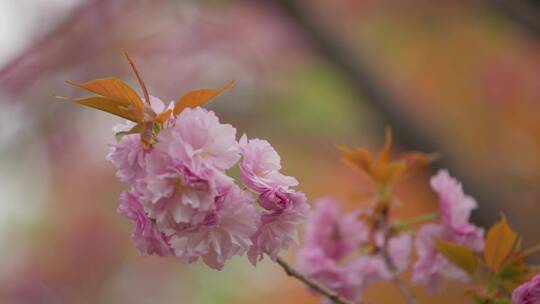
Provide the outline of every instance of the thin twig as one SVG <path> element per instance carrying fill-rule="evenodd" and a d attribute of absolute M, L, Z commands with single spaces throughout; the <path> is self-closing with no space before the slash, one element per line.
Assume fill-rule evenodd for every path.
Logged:
<path fill-rule="evenodd" d="M 123 52 L 124 55 L 131 67 L 136 77 L 143 92 L 144 97 L 147 104 L 151 106 L 150 101 L 149 94 L 145 84 L 141 77 L 135 64 L 127 52 Z"/>
<path fill-rule="evenodd" d="M 398 273 L 399 272 L 395 264 L 391 258 L 388 251 L 390 236 L 389 230 L 386 228 L 384 239 L 382 251 L 382 255 L 386 265 L 392 275 L 392 281 L 398 288 L 403 297 L 408 304 L 416 304 L 417 302 L 415 294 L 409 289 L 404 281 L 400 277 Z"/>
<path fill-rule="evenodd" d="M 343 298 L 315 282 L 308 278 L 303 275 L 297 271 L 281 258 L 277 256 L 276 262 L 283 268 L 287 275 L 293 277 L 297 279 L 313 290 L 320 294 L 324 296 L 336 304 L 354 304 L 347 300 L 343 299 Z"/>

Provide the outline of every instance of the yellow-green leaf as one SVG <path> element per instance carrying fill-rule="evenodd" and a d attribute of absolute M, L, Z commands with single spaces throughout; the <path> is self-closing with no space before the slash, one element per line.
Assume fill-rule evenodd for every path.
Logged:
<path fill-rule="evenodd" d="M 179 99 L 175 105 L 173 112 L 176 117 L 181 112 L 186 108 L 194 108 L 198 106 L 202 106 L 221 94 L 229 90 L 234 86 L 235 82 L 231 81 L 222 88 L 220 89 L 199 89 L 191 91 L 187 93 Z"/>
<path fill-rule="evenodd" d="M 484 259 L 489 269 L 494 272 L 498 272 L 500 270 L 508 256 L 512 253 L 518 243 L 519 243 L 518 236 L 508 225 L 506 218 L 502 216 L 500 221 L 490 228 L 487 234 L 484 252 Z"/>
<path fill-rule="evenodd" d="M 138 114 L 138 110 L 131 105 L 125 105 L 125 104 L 109 98 L 96 96 L 92 97 L 77 99 L 73 100 L 73 102 L 90 107 L 107 112 L 120 117 L 130 120 L 134 122 L 140 122 L 142 117 Z"/>
<path fill-rule="evenodd" d="M 461 268 L 470 274 L 474 273 L 477 265 L 477 261 L 475 253 L 468 248 L 464 246 L 450 242 L 442 240 L 436 240 L 436 245 L 438 250 L 453 263 Z"/>
<path fill-rule="evenodd" d="M 144 104 L 136 92 L 126 83 L 116 78 L 109 77 L 107 78 L 98 79 L 83 83 L 80 84 L 67 81 L 67 83 L 73 86 L 84 89 L 115 101 L 119 105 L 121 105 L 127 108 L 132 108 L 135 112 L 134 114 L 142 120 L 144 109 Z"/>

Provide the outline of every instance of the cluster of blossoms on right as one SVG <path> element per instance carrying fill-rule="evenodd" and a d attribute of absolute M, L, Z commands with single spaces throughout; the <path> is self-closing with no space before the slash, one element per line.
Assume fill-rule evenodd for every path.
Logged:
<path fill-rule="evenodd" d="M 468 283 L 472 276 L 478 276 L 484 284 L 467 290 L 465 294 L 473 298 L 476 303 L 489 304 L 529 304 L 540 303 L 540 275 L 523 260 L 540 248 L 522 249 L 521 239 L 509 226 L 504 216 L 486 232 L 469 221 L 471 213 L 478 206 L 474 198 L 465 194 L 459 181 L 452 177 L 446 169 L 439 170 L 430 180 L 431 189 L 438 195 L 438 212 L 402 220 L 394 218 L 392 211 L 400 204 L 392 192 L 393 186 L 417 168 L 428 164 L 434 157 L 418 152 L 409 153 L 397 160 L 391 161 L 391 133 L 388 129 L 385 147 L 376 158 L 366 149 L 342 148 L 342 158 L 346 164 L 370 177 L 374 185 L 369 206 L 344 214 L 337 199 L 326 197 L 315 201 L 306 224 L 303 246 L 297 255 L 297 267 L 302 274 L 327 288 L 346 301 L 361 303 L 363 291 L 375 282 L 382 281 L 395 282 L 407 303 L 416 303 L 416 297 L 406 282 L 401 279 L 402 272 L 412 267 L 410 283 L 431 293 L 442 292 L 444 280 L 456 280 Z M 326 298 L 324 303 L 333 303 Z"/>

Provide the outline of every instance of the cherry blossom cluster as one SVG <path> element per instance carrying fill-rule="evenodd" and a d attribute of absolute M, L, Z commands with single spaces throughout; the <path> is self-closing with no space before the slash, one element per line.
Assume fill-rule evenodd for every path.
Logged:
<path fill-rule="evenodd" d="M 389 269 L 381 253 L 372 251 L 370 247 L 369 230 L 368 225 L 359 219 L 359 214 L 365 211 L 359 210 L 345 214 L 341 213 L 339 201 L 328 197 L 316 201 L 314 210 L 310 214 L 305 230 L 305 239 L 303 245 L 297 256 L 297 264 L 299 271 L 319 282 L 343 297 L 352 301 L 359 300 L 363 291 L 376 281 L 388 281 L 392 279 L 393 275 Z M 409 266 L 412 243 L 411 235 L 406 233 L 388 239 L 388 247 L 389 255 L 399 273 L 403 271 Z M 382 233 L 377 232 L 375 236 L 375 244 L 378 248 L 382 247 L 384 242 Z"/>
<path fill-rule="evenodd" d="M 394 210 L 400 204 L 393 191 L 395 185 L 417 169 L 434 161 L 433 155 L 417 152 L 406 153 L 396 160 L 391 159 L 392 132 L 388 129 L 384 147 L 378 155 L 372 155 L 367 149 L 341 147 L 342 161 L 371 180 L 373 185 L 368 206 L 344 214 L 338 201 L 329 197 L 317 200 L 311 212 L 304 193 L 294 190 L 299 183 L 295 178 L 281 174 L 281 158 L 267 141 L 242 135 L 238 140 L 236 130 L 231 124 L 221 123 L 214 112 L 201 107 L 233 86 L 234 81 L 219 89 L 200 89 L 191 91 L 167 106 L 160 100 L 150 95 L 134 63 L 126 52 L 126 57 L 142 89 L 144 100 L 127 84 L 119 79 L 108 77 L 81 83 L 67 82 L 73 86 L 97 95 L 73 100 L 77 104 L 100 110 L 127 119 L 126 123 L 113 127 L 118 141 L 111 145 L 107 159 L 115 166 L 118 179 L 129 186 L 121 195 L 118 213 L 133 222 L 133 237 L 139 255 L 173 256 L 192 264 L 200 259 L 211 268 L 220 270 L 234 256 L 246 255 L 254 266 L 267 255 L 290 275 L 324 297 L 324 302 L 340 304 L 360 303 L 365 290 L 375 282 L 393 282 L 408 304 L 417 303 L 415 295 L 402 278 L 403 272 L 412 268 L 411 283 L 431 292 L 441 291 L 445 279 L 466 282 L 482 266 L 484 275 L 483 286 L 468 289 L 468 293 L 479 304 L 540 304 L 540 274 L 524 260 L 539 250 L 540 246 L 527 249 L 522 248 L 522 240 L 510 226 L 504 216 L 486 232 L 470 222 L 471 212 L 478 206 L 474 198 L 465 194 L 461 184 L 444 169 L 430 179 L 431 188 L 438 198 L 438 212 L 403 220 L 395 217 Z M 306 220 L 304 243 L 297 255 L 297 270 L 277 256 L 298 241 L 297 226 Z M 232 172 L 239 172 L 239 178 L 233 178 Z"/>
<path fill-rule="evenodd" d="M 398 232 L 390 235 L 385 249 L 383 231 L 372 231 L 370 225 L 362 214 L 372 215 L 373 210 L 358 210 L 345 214 L 341 214 L 339 202 L 331 198 L 324 198 L 317 201 L 308 219 L 303 246 L 297 257 L 299 270 L 350 301 L 359 301 L 363 291 L 376 281 L 389 281 L 408 268 L 411 263 L 411 255 L 413 247 L 413 236 L 407 232 Z M 438 238 L 460 243 L 478 252 L 483 249 L 483 231 L 469 222 L 470 211 L 477 206 L 472 198 L 464 194 L 459 183 L 449 175 L 446 170 L 442 170 L 430 180 L 432 187 L 439 195 L 440 222 L 426 224 L 419 229 L 414 242 L 417 258 L 413 266 L 413 282 L 425 287 L 429 291 L 434 291 L 440 287 L 442 277 L 453 279 L 468 280 L 468 275 L 452 263 L 438 251 L 434 241 Z M 385 261 L 383 250 L 387 250 L 390 261 Z M 371 235 L 375 236 L 373 240 L 369 240 Z"/>
<path fill-rule="evenodd" d="M 272 259 L 298 241 L 296 226 L 306 218 L 308 210 L 305 194 L 292 189 L 299 184 L 296 179 L 281 173 L 280 157 L 267 141 L 259 139 L 248 139 L 245 134 L 237 141 L 235 128 L 229 124 L 221 123 L 214 112 L 201 107 L 185 108 L 178 116 L 171 116 L 156 130 L 155 141 L 152 145 L 144 145 L 139 133 L 123 135 L 116 143 L 112 144 L 107 158 L 117 169 L 116 177 L 129 185 L 129 189 L 121 194 L 118 212 L 132 221 L 134 225 L 133 236 L 139 255 L 175 256 L 186 262 L 191 263 L 201 259 L 211 268 L 222 269 L 226 261 L 237 255 L 247 254 L 253 266 L 267 253 Z M 166 110 L 164 104 L 157 98 L 150 96 L 151 107 L 157 114 Z M 129 121 L 113 129 L 116 133 L 132 129 L 135 124 Z M 235 181 L 227 171 L 238 165 L 240 170 L 240 181 Z"/>

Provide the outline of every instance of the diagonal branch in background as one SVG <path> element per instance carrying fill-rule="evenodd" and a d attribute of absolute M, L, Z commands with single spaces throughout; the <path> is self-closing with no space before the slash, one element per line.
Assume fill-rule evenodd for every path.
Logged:
<path fill-rule="evenodd" d="M 384 124 L 392 126 L 398 142 L 410 150 L 417 150 L 430 152 L 437 151 L 445 155 L 445 148 L 438 143 L 417 123 L 409 117 L 408 113 L 398 107 L 403 104 L 385 88 L 373 73 L 369 64 L 362 60 L 363 56 L 356 51 L 352 53 L 338 33 L 332 31 L 319 22 L 309 11 L 302 1 L 288 0 L 279 0 L 273 1 L 259 0 L 262 5 L 272 5 L 280 10 L 300 32 L 304 35 L 321 57 L 334 66 L 342 74 L 356 94 L 367 101 L 369 105 L 381 118 Z M 503 200 L 486 185 L 473 181 L 472 177 L 451 162 L 447 161 L 438 161 L 437 166 L 451 168 L 455 176 L 468 186 L 469 192 L 481 202 L 489 203 L 492 208 L 488 209 L 483 209 L 482 214 L 473 215 L 478 223 L 484 225 L 497 220 L 499 210 L 504 210 Z"/>
<path fill-rule="evenodd" d="M 534 39 L 540 40 L 540 4 L 534 2 L 536 1 L 528 1 L 520 0 L 522 1 L 500 0 L 490 0 L 489 2 L 498 12 L 516 25 L 530 34 Z"/>

